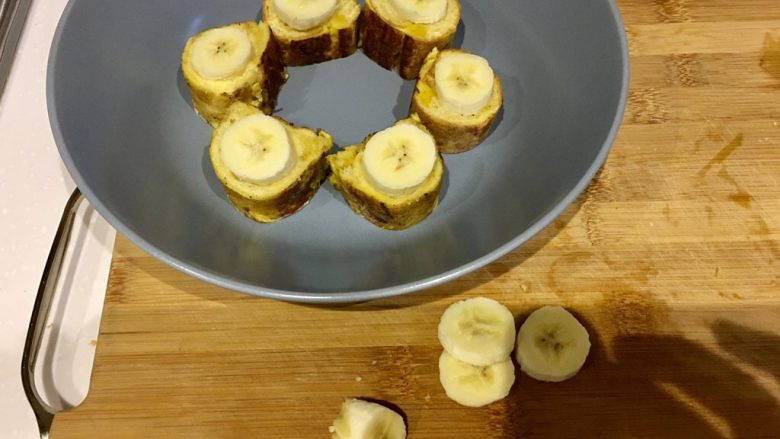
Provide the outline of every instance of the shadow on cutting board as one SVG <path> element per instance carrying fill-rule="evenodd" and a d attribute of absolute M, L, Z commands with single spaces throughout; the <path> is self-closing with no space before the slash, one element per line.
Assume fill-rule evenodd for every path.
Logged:
<path fill-rule="evenodd" d="M 719 345 L 726 351 L 753 366 L 771 374 L 780 385 L 780 337 L 767 332 L 755 330 L 724 320 L 718 320 L 712 327 Z"/>
<path fill-rule="evenodd" d="M 656 438 L 661 437 L 777 437 L 780 432 L 780 407 L 776 398 L 752 377 L 733 364 L 698 343 L 674 336 L 635 335 L 616 337 L 606 351 L 601 339 L 594 337 L 591 355 L 582 371 L 571 380 L 560 383 L 544 383 L 536 381 L 518 371 L 518 378 L 509 397 L 490 411 L 493 425 L 500 427 L 505 438 L 538 437 L 600 437 Z M 721 348 L 778 379 L 780 375 L 780 337 L 721 320 L 711 326 Z M 591 335 L 597 334 L 591 326 L 586 324 Z"/>

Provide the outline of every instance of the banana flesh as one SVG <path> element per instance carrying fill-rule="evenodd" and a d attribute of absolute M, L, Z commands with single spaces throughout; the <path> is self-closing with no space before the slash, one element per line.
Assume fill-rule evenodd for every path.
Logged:
<path fill-rule="evenodd" d="M 333 423 L 330 429 L 333 439 L 406 439 L 406 428 L 403 418 L 396 412 L 379 404 L 359 399 L 349 399 L 343 403 L 339 417 Z"/>
<path fill-rule="evenodd" d="M 372 184 L 383 192 L 390 194 L 403 194 L 415 189 L 432 173 L 438 154 L 436 145 L 432 136 L 415 125 L 409 124 L 398 124 L 373 135 L 366 143 L 362 161 L 363 166 Z"/>
<path fill-rule="evenodd" d="M 399 15 L 410 22 L 420 24 L 430 24 L 435 23 L 441 20 L 446 16 L 447 10 L 447 0 L 391 0 L 391 3 Z"/>
<path fill-rule="evenodd" d="M 338 8 L 338 0 L 272 0 L 275 11 L 281 20 L 286 24 L 296 30 L 301 31 L 307 31 L 323 24 L 328 21 Z"/>
<path fill-rule="evenodd" d="M 522 325 L 518 333 L 516 357 L 522 371 L 533 378 L 541 381 L 558 382 L 571 378 L 582 368 L 591 347 L 587 330 L 571 313 L 559 306 L 545 306 L 533 312 Z"/>
<path fill-rule="evenodd" d="M 486 366 L 506 359 L 514 348 L 515 334 L 514 318 L 511 312 L 502 304 L 492 299 L 481 297 L 477 297 L 453 303 L 442 315 L 438 329 L 439 340 L 446 351 L 459 360 L 478 366 Z"/>
<path fill-rule="evenodd" d="M 220 153 L 223 163 L 238 179 L 255 184 L 265 184 L 275 180 L 286 174 L 294 165 L 296 157 L 285 127 L 273 117 L 258 113 L 238 120 L 225 130 L 220 145 Z"/>
<path fill-rule="evenodd" d="M 505 398 L 508 394 L 515 380 L 514 365 L 509 357 L 499 362 L 485 366 L 479 366 L 460 361 L 445 351 L 440 356 L 439 363 L 440 381 L 448 397 L 461 405 L 472 407 L 480 407 Z"/>
<path fill-rule="evenodd" d="M 507 396 L 515 380 L 514 367 L 510 355 L 514 346 L 515 332 L 513 315 L 505 306 L 495 300 L 483 297 L 476 297 L 457 302 L 449 306 L 442 315 L 438 329 L 439 340 L 444 348 L 439 360 L 440 382 L 449 398 L 462 405 L 472 407 L 480 407 L 494 402 Z"/>
<path fill-rule="evenodd" d="M 452 112 L 463 115 L 472 115 L 477 113 L 487 105 L 493 93 L 495 75 L 487 60 L 479 56 L 462 52 L 446 52 L 436 63 L 434 72 L 436 93 L 439 100 L 446 109 Z"/>
<path fill-rule="evenodd" d="M 222 27 L 207 30 L 198 35 L 193 41 L 191 51 L 191 62 L 194 69 L 199 75 L 205 79 L 213 80 L 224 79 L 244 70 L 252 55 L 252 43 L 246 32 L 241 27 Z"/>

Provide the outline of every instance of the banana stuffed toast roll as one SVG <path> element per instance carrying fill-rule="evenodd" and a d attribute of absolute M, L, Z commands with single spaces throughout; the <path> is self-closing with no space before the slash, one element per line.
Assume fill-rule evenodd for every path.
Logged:
<path fill-rule="evenodd" d="M 460 50 L 450 49 L 439 52 L 435 48 L 428 56 L 420 74 L 412 99 L 410 113 L 415 114 L 434 136 L 442 153 L 460 153 L 471 149 L 480 144 L 487 136 L 503 104 L 503 98 L 501 81 L 484 58 Z"/>
<path fill-rule="evenodd" d="M 270 28 L 281 49 L 284 64 L 292 66 L 300 66 L 318 63 L 348 56 L 355 52 L 357 45 L 357 26 L 360 13 L 360 8 L 356 0 L 264 0 L 263 5 L 263 20 Z"/>
<path fill-rule="evenodd" d="M 350 146 L 328 157 L 332 172 L 329 180 L 342 194 L 353 211 L 379 227 L 391 230 L 402 230 L 417 224 L 431 214 L 437 204 L 444 170 L 444 165 L 433 138 L 423 125 L 413 118 L 397 121 L 394 126 L 368 136 L 363 143 Z"/>
<path fill-rule="evenodd" d="M 449 46 L 457 28 L 461 15 L 461 7 L 458 0 L 365 0 L 364 15 L 361 27 L 361 46 L 364 53 L 382 67 L 389 70 L 397 70 L 402 78 L 407 80 L 416 78 L 427 55 L 434 48 L 442 49 Z"/>
<path fill-rule="evenodd" d="M 214 129 L 209 150 L 212 165 L 219 180 L 226 190 L 230 203 L 239 211 L 254 220 L 265 223 L 274 222 L 298 211 L 315 195 L 326 175 L 328 167 L 326 157 L 333 145 L 331 136 L 326 131 L 293 126 L 280 118 L 269 116 L 246 104 L 236 103 L 230 107 L 228 117 Z"/>
<path fill-rule="evenodd" d="M 286 69 L 282 62 L 281 52 L 268 27 L 264 24 L 248 21 L 209 29 L 192 36 L 187 42 L 184 48 L 181 61 L 182 73 L 191 93 L 193 106 L 196 112 L 210 125 L 215 126 L 225 118 L 229 107 L 235 102 L 242 102 L 257 108 L 268 114 L 273 111 L 279 91 L 287 78 Z"/>

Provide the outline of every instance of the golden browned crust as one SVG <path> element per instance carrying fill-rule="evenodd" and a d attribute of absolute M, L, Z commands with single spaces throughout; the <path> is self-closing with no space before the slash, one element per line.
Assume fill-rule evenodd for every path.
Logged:
<path fill-rule="evenodd" d="M 361 144 L 349 146 L 334 154 L 328 156 L 331 170 L 329 181 L 343 196 L 352 210 L 372 223 L 382 228 L 390 230 L 401 230 L 406 229 L 420 222 L 430 215 L 438 204 L 438 197 L 443 179 L 444 165 L 440 154 L 437 154 L 437 160 L 431 173 L 426 180 L 410 194 L 393 196 L 381 193 L 371 186 L 362 175 L 362 165 L 359 161 L 366 144 L 374 134 L 369 134 Z M 418 120 L 411 118 L 396 122 L 396 125 L 400 123 L 409 123 L 426 130 Z"/>
<path fill-rule="evenodd" d="M 207 123 L 213 127 L 217 126 L 223 119 L 225 115 L 225 108 L 229 107 L 233 102 L 243 102 L 252 105 L 262 107 L 261 100 L 257 98 L 255 91 L 250 85 L 245 85 L 230 93 L 225 92 L 217 93 L 204 89 L 198 89 L 191 86 L 190 90 L 192 97 L 192 102 L 196 113 L 204 119 Z"/>
<path fill-rule="evenodd" d="M 472 149 L 483 142 L 488 135 L 502 105 L 503 99 L 501 82 L 499 76 L 495 75 L 493 96 L 487 108 L 473 117 L 452 114 L 435 106 L 435 70 L 433 66 L 438 56 L 432 52 L 421 72 L 421 76 L 415 89 L 410 106 L 410 113 L 417 116 L 435 138 L 440 152 L 449 154 L 465 152 Z"/>
<path fill-rule="evenodd" d="M 261 58 L 260 67 L 264 69 L 264 76 L 261 88 L 263 99 L 260 108 L 265 114 L 271 114 L 275 109 L 278 96 L 282 87 L 287 79 L 286 67 L 283 63 L 282 55 L 278 44 L 274 38 L 270 38 L 267 46 Z"/>
<path fill-rule="evenodd" d="M 280 40 L 284 60 L 287 65 L 294 66 L 300 66 L 318 63 L 349 56 L 355 52 L 357 45 L 357 23 L 354 23 L 352 27 L 339 30 L 336 34 L 336 38 L 330 33 L 317 36 L 302 40 Z"/>
<path fill-rule="evenodd" d="M 421 104 L 421 99 L 413 97 L 410 110 L 410 114 L 417 114 L 422 123 L 426 126 L 436 140 L 440 152 L 449 154 L 465 152 L 472 149 L 482 143 L 488 135 L 493 124 L 499 112 L 494 113 L 487 119 L 483 123 L 471 125 L 454 123 L 450 120 L 440 114 Z M 497 77 L 496 81 L 501 81 Z"/>
<path fill-rule="evenodd" d="M 266 223 L 274 222 L 293 214 L 306 205 L 314 195 L 326 177 L 329 165 L 326 158 L 333 145 L 331 136 L 323 130 L 316 131 L 301 127 L 296 127 L 280 118 L 275 117 L 285 126 L 298 158 L 297 162 L 288 174 L 267 185 L 256 185 L 239 180 L 224 164 L 220 156 L 220 141 L 226 129 L 240 119 L 258 113 L 259 109 L 239 102 L 231 105 L 225 120 L 214 129 L 209 150 L 209 155 L 214 171 L 227 194 L 229 202 L 240 212 L 254 220 Z"/>
<path fill-rule="evenodd" d="M 182 54 L 182 72 L 191 94 L 194 109 L 206 122 L 215 127 L 225 119 L 229 107 L 236 102 L 241 102 L 260 109 L 268 115 L 274 110 L 278 95 L 287 78 L 286 70 L 278 46 L 271 36 L 270 30 L 263 24 L 252 22 L 242 22 L 226 25 L 241 27 L 249 34 L 254 46 L 256 62 L 247 67 L 238 77 L 219 81 L 208 81 L 199 77 L 190 64 L 190 50 L 194 37 L 189 39 Z"/>
<path fill-rule="evenodd" d="M 422 197 L 401 205 L 390 205 L 373 197 L 360 189 L 344 183 L 335 172 L 328 179 L 334 187 L 341 192 L 352 210 L 375 225 L 388 230 L 401 230 L 406 229 L 418 223 L 430 215 L 438 204 L 438 195 L 441 185 L 440 180 L 434 191 L 425 192 Z"/>
<path fill-rule="evenodd" d="M 277 196 L 271 199 L 256 200 L 242 196 L 223 184 L 230 202 L 238 211 L 251 219 L 261 222 L 273 222 L 293 214 L 300 210 L 313 198 L 326 176 L 328 169 L 327 150 L 297 179 L 295 183 L 287 188 Z"/>
<path fill-rule="evenodd" d="M 390 24 L 386 22 L 367 4 L 364 7 L 360 39 L 361 41 L 361 47 L 364 53 L 382 67 L 388 70 L 393 70 L 398 68 L 400 64 L 400 55 L 403 50 L 405 34 L 399 30 L 393 28 Z"/>
<path fill-rule="evenodd" d="M 364 53 L 382 67 L 388 70 L 398 70 L 400 76 L 404 79 L 409 80 L 417 77 L 428 53 L 434 48 L 443 49 L 449 46 L 452 38 L 457 28 L 457 21 L 452 28 L 433 39 L 418 38 L 394 26 L 386 20 L 372 7 L 371 2 L 367 1 L 364 7 L 363 20 L 361 27 L 361 46 Z M 458 18 L 460 13 L 458 9 Z"/>
<path fill-rule="evenodd" d="M 263 21 L 268 24 L 274 37 L 278 44 L 285 64 L 291 66 L 300 66 L 314 64 L 349 56 L 355 52 L 357 47 L 359 7 L 353 0 L 342 0 L 342 3 L 355 3 L 353 13 L 350 6 L 345 4 L 340 5 L 340 9 L 329 22 L 310 31 L 304 32 L 296 31 L 285 24 L 276 16 L 270 1 L 263 2 Z M 348 17 L 344 14 L 353 14 Z"/>
<path fill-rule="evenodd" d="M 481 143 L 487 136 L 492 122 L 484 125 L 476 126 L 464 126 L 454 125 L 432 113 L 427 112 L 425 108 L 420 106 L 413 101 L 412 105 L 411 112 L 416 113 L 422 122 L 429 127 L 429 130 L 436 139 L 440 152 L 450 154 L 465 152 L 472 149 Z"/>

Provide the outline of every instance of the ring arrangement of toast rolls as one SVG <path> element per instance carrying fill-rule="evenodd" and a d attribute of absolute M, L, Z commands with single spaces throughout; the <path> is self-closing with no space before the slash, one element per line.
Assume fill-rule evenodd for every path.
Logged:
<path fill-rule="evenodd" d="M 462 50 L 449 48 L 462 14 L 459 0 L 366 0 L 362 13 L 356 0 L 266 0 L 263 4 L 262 22 L 248 21 L 207 29 L 189 38 L 184 48 L 181 61 L 182 72 L 191 93 L 194 110 L 213 127 L 209 154 L 212 166 L 233 207 L 253 220 L 264 223 L 275 222 L 300 210 L 313 198 L 324 180 L 328 179 L 355 213 L 381 228 L 401 231 L 421 222 L 435 210 L 446 168 L 441 153 L 460 153 L 474 148 L 486 138 L 504 103 L 501 81 L 486 59 Z M 403 79 L 417 79 L 408 116 L 382 131 L 368 135 L 362 142 L 333 152 L 333 139 L 326 131 L 298 127 L 272 114 L 281 88 L 287 80 L 287 66 L 306 66 L 351 55 L 359 45 L 368 57 L 385 69 L 396 70 Z"/>

